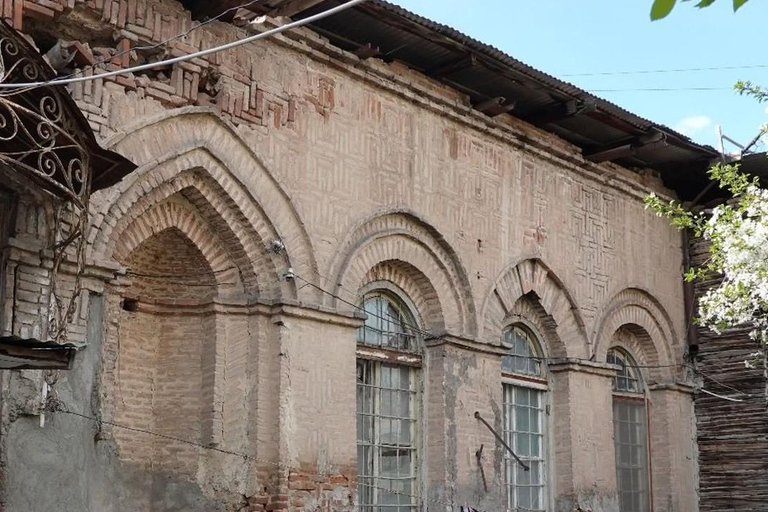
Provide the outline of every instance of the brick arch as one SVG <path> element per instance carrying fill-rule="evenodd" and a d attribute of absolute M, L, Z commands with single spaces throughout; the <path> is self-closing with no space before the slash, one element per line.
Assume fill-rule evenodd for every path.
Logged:
<path fill-rule="evenodd" d="M 315 275 L 317 267 L 310 239 L 293 203 L 263 163 L 231 125 L 210 109 L 191 107 L 166 112 L 125 128 L 106 143 L 107 147 L 132 160 L 138 167 L 137 171 L 96 199 L 107 204 L 115 201 L 135 181 L 144 177 L 150 186 L 156 186 L 189 169 L 200 168 L 205 170 L 235 202 L 257 231 L 264 229 L 273 231 L 286 247 L 285 268 L 292 267 L 301 275 Z M 295 299 L 298 294 L 317 294 L 310 288 L 298 292 L 292 283 L 283 286 L 283 294 Z"/>
<path fill-rule="evenodd" d="M 660 364 L 659 354 L 655 347 L 651 336 L 642 326 L 635 324 L 625 324 L 621 326 L 612 334 L 610 342 L 606 352 L 613 348 L 621 348 L 633 357 L 637 364 L 644 368 L 637 368 L 637 372 L 642 376 L 643 380 L 646 384 L 661 380 L 662 376 L 669 373 L 666 368 L 653 368 L 653 366 Z"/>
<path fill-rule="evenodd" d="M 421 295 L 432 297 L 428 310 L 421 315 L 431 314 L 425 320 L 431 330 L 444 330 L 457 334 L 474 336 L 477 330 L 475 307 L 467 274 L 457 254 L 439 232 L 428 223 L 411 212 L 400 210 L 389 210 L 373 215 L 353 228 L 338 252 L 336 260 L 332 262 L 330 275 L 335 279 L 330 286 L 335 286 L 335 292 L 354 294 L 365 282 L 366 275 L 383 262 L 393 262 L 405 269 L 410 269 L 415 282 L 420 283 Z M 328 304 L 338 307 L 337 299 L 329 298 Z"/>
<path fill-rule="evenodd" d="M 535 293 L 529 293 L 519 298 L 510 312 L 502 324 L 502 331 L 499 332 L 499 338 L 505 327 L 519 323 L 521 323 L 532 331 L 541 347 L 543 357 L 552 357 L 552 347 L 553 343 L 549 340 L 558 340 L 557 327 L 551 316 L 544 309 Z M 555 352 L 562 354 L 562 349 Z"/>
<path fill-rule="evenodd" d="M 227 290 L 231 291 L 235 290 L 242 291 L 243 286 L 241 275 L 220 238 L 209 227 L 196 209 L 181 197 L 172 197 L 148 209 L 129 224 L 121 233 L 112 255 L 117 262 L 125 263 L 133 252 L 151 237 L 173 229 L 184 235 L 200 253 L 209 266 L 220 291 Z"/>
<path fill-rule="evenodd" d="M 392 283 L 405 294 L 415 309 L 412 313 L 416 316 L 420 324 L 424 324 L 424 328 L 434 332 L 441 332 L 445 329 L 443 317 L 438 295 L 429 278 L 416 268 L 402 261 L 388 260 L 380 263 L 371 269 L 364 278 L 361 284 L 361 289 L 372 283 L 383 281 Z"/>
<path fill-rule="evenodd" d="M 646 291 L 638 288 L 627 288 L 614 296 L 604 310 L 593 334 L 594 350 L 593 354 L 598 361 L 605 361 L 607 352 L 615 341 L 615 333 L 624 327 L 634 334 L 637 339 L 635 345 L 631 350 L 634 356 L 650 365 L 673 365 L 679 363 L 682 355 L 672 321 L 657 299 Z M 675 375 L 675 367 L 660 368 L 663 375 Z"/>
<path fill-rule="evenodd" d="M 171 197 L 182 197 L 208 227 L 215 233 L 241 273 L 245 291 L 266 298 L 277 298 L 281 296 L 279 276 L 281 270 L 287 269 L 288 264 L 284 256 L 267 253 L 266 240 L 273 239 L 278 235 L 260 220 L 264 217 L 256 209 L 240 209 L 233 198 L 201 167 L 174 175 L 167 181 L 157 184 L 153 179 L 158 174 L 163 175 L 167 164 L 163 164 L 133 181 L 119 186 L 126 187 L 109 208 L 105 219 L 117 219 L 112 222 L 101 222 L 92 246 L 95 257 L 107 259 L 111 258 L 125 228 L 150 209 Z M 290 294 L 290 287 L 285 290 Z"/>
<path fill-rule="evenodd" d="M 550 326 L 546 342 L 552 357 L 588 357 L 588 340 L 583 320 L 572 296 L 563 283 L 540 259 L 527 259 L 511 266 L 501 273 L 493 285 L 483 305 L 481 339 L 493 344 L 497 344 L 506 320 L 514 311 L 515 306 L 522 297 L 526 297 L 538 305 L 539 315 L 546 315 L 541 320 Z"/>

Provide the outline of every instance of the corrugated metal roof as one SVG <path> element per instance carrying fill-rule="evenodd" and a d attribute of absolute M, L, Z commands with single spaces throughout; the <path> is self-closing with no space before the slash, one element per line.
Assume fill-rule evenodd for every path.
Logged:
<path fill-rule="evenodd" d="M 553 133 L 581 148 L 586 155 L 623 145 L 632 145 L 630 149 L 611 159 L 629 168 L 652 168 L 660 172 L 667 185 L 677 190 L 683 198 L 695 194 L 708 180 L 705 171 L 710 161 L 719 155 L 714 148 L 699 144 L 666 126 L 638 116 L 615 104 L 528 65 L 492 46 L 481 42 L 451 27 L 432 21 L 385 0 L 370 0 L 353 8 L 309 25 L 334 44 L 348 51 L 354 51 L 369 45 L 381 51 L 376 57 L 388 61 L 398 61 L 466 94 L 475 106 L 488 98 L 503 97 L 515 104 L 512 115 Z M 591 106 L 580 115 L 555 119 L 542 116 L 542 112 L 563 106 L 567 102 Z M 343 3 L 346 0 L 323 0 L 310 8 L 294 14 L 294 18 L 301 18 Z M 290 6 L 290 0 L 262 0 L 271 9 Z M 472 60 L 472 64 L 462 66 L 462 59 Z"/>
<path fill-rule="evenodd" d="M 74 356 L 78 349 L 74 344 L 57 344 L 50 342 L 46 342 L 35 339 L 25 339 L 15 336 L 1 336 L 0 341 L 0 370 L 7 369 L 70 369 Z"/>

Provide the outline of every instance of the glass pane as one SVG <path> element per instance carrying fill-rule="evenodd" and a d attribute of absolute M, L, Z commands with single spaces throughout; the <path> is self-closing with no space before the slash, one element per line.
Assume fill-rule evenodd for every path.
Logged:
<path fill-rule="evenodd" d="M 368 361 L 358 361 L 358 398 L 357 402 L 358 448 L 358 500 L 361 511 L 414 511 L 418 502 L 416 479 L 414 463 L 416 452 L 414 430 L 415 422 L 413 402 L 416 394 L 409 389 L 416 378 L 417 369 Z M 374 395 L 377 400 L 369 400 Z"/>
<path fill-rule="evenodd" d="M 531 449 L 530 456 L 533 458 L 540 458 L 542 454 L 542 446 L 543 436 L 539 435 L 531 435 Z"/>
<path fill-rule="evenodd" d="M 515 410 L 516 419 L 515 422 L 515 430 L 518 432 L 529 432 L 529 409 L 526 407 L 516 407 Z"/>
<path fill-rule="evenodd" d="M 504 331 L 502 338 L 503 343 L 510 348 L 509 354 L 502 359 L 502 370 L 509 373 L 513 373 L 537 376 L 541 374 L 541 366 L 533 338 L 526 331 L 519 327 L 511 327 Z"/>
<path fill-rule="evenodd" d="M 613 385 L 614 391 L 633 393 L 642 393 L 642 382 L 638 366 L 634 359 L 627 353 L 620 349 L 610 349 L 607 355 L 606 361 L 611 364 L 618 365 L 620 369 L 614 378 Z"/>
<path fill-rule="evenodd" d="M 531 455 L 530 436 L 529 434 L 516 434 L 517 442 L 515 446 L 516 450 L 516 454 L 520 457 L 527 457 Z"/>
<path fill-rule="evenodd" d="M 370 295 L 363 301 L 362 308 L 367 316 L 365 326 L 358 329 L 357 338 L 358 343 L 396 350 L 415 351 L 417 347 L 415 342 L 417 330 L 413 315 L 394 297 L 387 294 L 378 293 Z"/>
<path fill-rule="evenodd" d="M 411 446 L 411 420 L 405 419 L 400 421 L 400 427 L 399 444 L 402 446 Z"/>
<path fill-rule="evenodd" d="M 544 392 L 538 390 L 505 383 L 503 391 L 503 438 L 513 441 L 511 445 L 520 459 L 530 467 L 530 471 L 525 471 L 508 452 L 504 452 L 508 510 L 544 510 L 546 503 L 544 498 L 546 494 L 545 483 L 545 461 L 543 427 L 542 419 L 544 403 Z"/>
<path fill-rule="evenodd" d="M 647 490 L 648 486 L 648 474 L 646 456 L 645 403 L 641 401 L 614 399 L 614 436 L 615 444 L 617 484 L 619 495 L 620 512 L 648 512 Z"/>

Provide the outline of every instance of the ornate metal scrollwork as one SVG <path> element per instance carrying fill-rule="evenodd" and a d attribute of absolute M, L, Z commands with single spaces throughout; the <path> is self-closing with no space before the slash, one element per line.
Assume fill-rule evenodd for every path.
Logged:
<path fill-rule="evenodd" d="M 51 236 L 52 267 L 51 271 L 48 338 L 57 343 L 66 342 L 81 291 L 81 278 L 86 266 L 85 255 L 89 202 L 91 191 L 109 187 L 135 169 L 135 165 L 121 156 L 100 147 L 85 117 L 64 87 L 50 83 L 56 74 L 32 45 L 5 22 L 0 19 L 0 84 L 38 83 L 42 85 L 26 87 L 0 88 L 0 166 L 6 165 L 21 184 L 38 188 L 56 199 Z M 70 293 L 60 289 L 58 276 L 65 261 L 74 265 L 74 287 Z"/>
<path fill-rule="evenodd" d="M 74 103 L 63 86 L 45 85 L 35 87 L 6 89 L 0 90 L 0 159 L 47 192 L 75 203 L 78 208 L 84 208 L 91 184 L 90 166 L 90 133 L 84 131 L 82 115 L 79 111 L 72 112 Z M 0 26 L 0 83 L 9 84 L 13 83 L 46 81 L 53 78 L 53 72 L 47 66 L 39 54 L 8 26 Z"/>

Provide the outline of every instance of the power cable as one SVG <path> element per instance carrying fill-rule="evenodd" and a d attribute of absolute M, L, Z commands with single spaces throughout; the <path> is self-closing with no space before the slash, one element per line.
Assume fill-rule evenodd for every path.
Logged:
<path fill-rule="evenodd" d="M 136 46 L 96 60 L 94 63 L 79 69 L 72 73 L 63 77 L 59 77 L 59 79 L 66 79 L 77 75 L 87 70 L 96 70 L 97 66 L 101 65 L 135 51 L 149 51 L 158 49 L 178 39 L 185 38 L 193 32 L 218 20 L 230 13 L 241 9 L 249 7 L 259 2 L 261 0 L 251 0 L 240 5 L 229 8 L 219 14 L 200 23 L 192 27 L 188 30 L 177 34 L 169 38 L 154 44 L 142 46 Z"/>
<path fill-rule="evenodd" d="M 178 39 L 184 38 L 193 32 L 224 17 L 229 13 L 242 8 L 246 8 L 261 1 L 259 0 L 251 0 L 243 4 L 227 9 L 221 13 L 198 24 L 186 31 L 173 36 L 163 41 L 150 45 L 132 47 L 114 54 L 97 59 L 94 63 L 79 69 L 72 73 L 56 79 L 61 80 L 70 78 L 89 70 L 96 71 L 96 67 L 135 51 L 148 51 L 157 49 Z M 0 96 L 11 96 L 33 90 L 42 86 L 37 85 L 1 93 Z M 97 74 L 97 78 L 101 76 Z"/>
<path fill-rule="evenodd" d="M 557 75 L 561 77 L 583 77 L 606 76 L 638 75 L 645 74 L 659 74 L 685 72 L 697 72 L 727 70 L 756 69 L 763 69 L 768 68 L 768 64 L 759 64 L 755 65 L 719 66 L 706 67 L 684 68 L 659 69 L 641 70 L 625 70 L 619 71 L 597 72 L 574 73 Z"/>
<path fill-rule="evenodd" d="M 203 449 L 234 456 L 247 460 L 269 465 L 280 469 L 302 473 L 303 471 L 281 463 L 263 459 L 243 453 L 204 444 L 179 437 L 121 424 L 101 419 L 66 409 L 60 401 L 48 405 L 47 412 L 58 414 L 65 414 L 74 416 L 94 422 L 100 425 L 107 425 L 119 429 L 149 435 L 163 439 L 193 446 Z M 410 498 L 419 501 L 429 502 L 453 508 L 460 506 L 452 502 L 420 496 L 376 485 L 358 482 L 358 486 L 374 489 L 387 493 Z M 531 509 L 517 508 L 526 512 L 536 512 Z M 479 509 L 474 509 L 480 512 L 489 512 Z"/>
<path fill-rule="evenodd" d="M 661 87 L 657 88 L 627 88 L 605 89 L 590 89 L 590 92 L 596 93 L 617 92 L 671 92 L 704 91 L 734 91 L 733 87 L 691 87 L 669 88 L 664 88 Z"/>
<path fill-rule="evenodd" d="M 392 319 L 400 321 L 401 324 L 421 334 L 426 337 L 435 338 L 441 337 L 426 330 L 424 330 L 392 317 L 386 318 L 367 311 L 362 307 L 344 299 L 332 292 L 328 291 L 317 285 L 296 274 L 292 274 L 295 278 L 320 291 L 370 316 L 384 320 L 388 320 Z M 564 361 L 585 362 L 589 362 L 594 363 L 595 361 L 585 358 L 578 358 L 566 357 L 562 358 L 529 356 L 514 356 L 541 361 L 556 361 L 560 362 Z M 682 363 L 674 363 L 672 364 L 644 365 L 626 365 L 624 366 L 639 368 L 658 368 L 685 367 L 689 365 Z"/>
<path fill-rule="evenodd" d="M 434 339 L 441 337 L 437 335 L 413 325 L 391 316 L 388 318 L 366 311 L 363 307 L 346 300 L 339 296 L 305 279 L 299 275 L 294 273 L 293 277 L 303 282 L 307 285 L 340 301 L 345 304 L 354 308 L 370 316 L 383 320 L 390 321 L 394 320 L 398 322 L 402 325 L 420 334 L 426 338 Z"/>
<path fill-rule="evenodd" d="M 161 61 L 103 73 L 94 75 L 37 82 L 0 83 L 0 89 L 13 89 L 48 86 L 53 85 L 66 85 L 138 72 L 159 67 L 164 67 L 228 50 L 252 42 L 285 32 L 323 19 L 341 12 L 362 3 L 368 0 L 350 0 L 345 3 L 300 20 L 283 25 L 249 37 L 204 50 Z"/>

